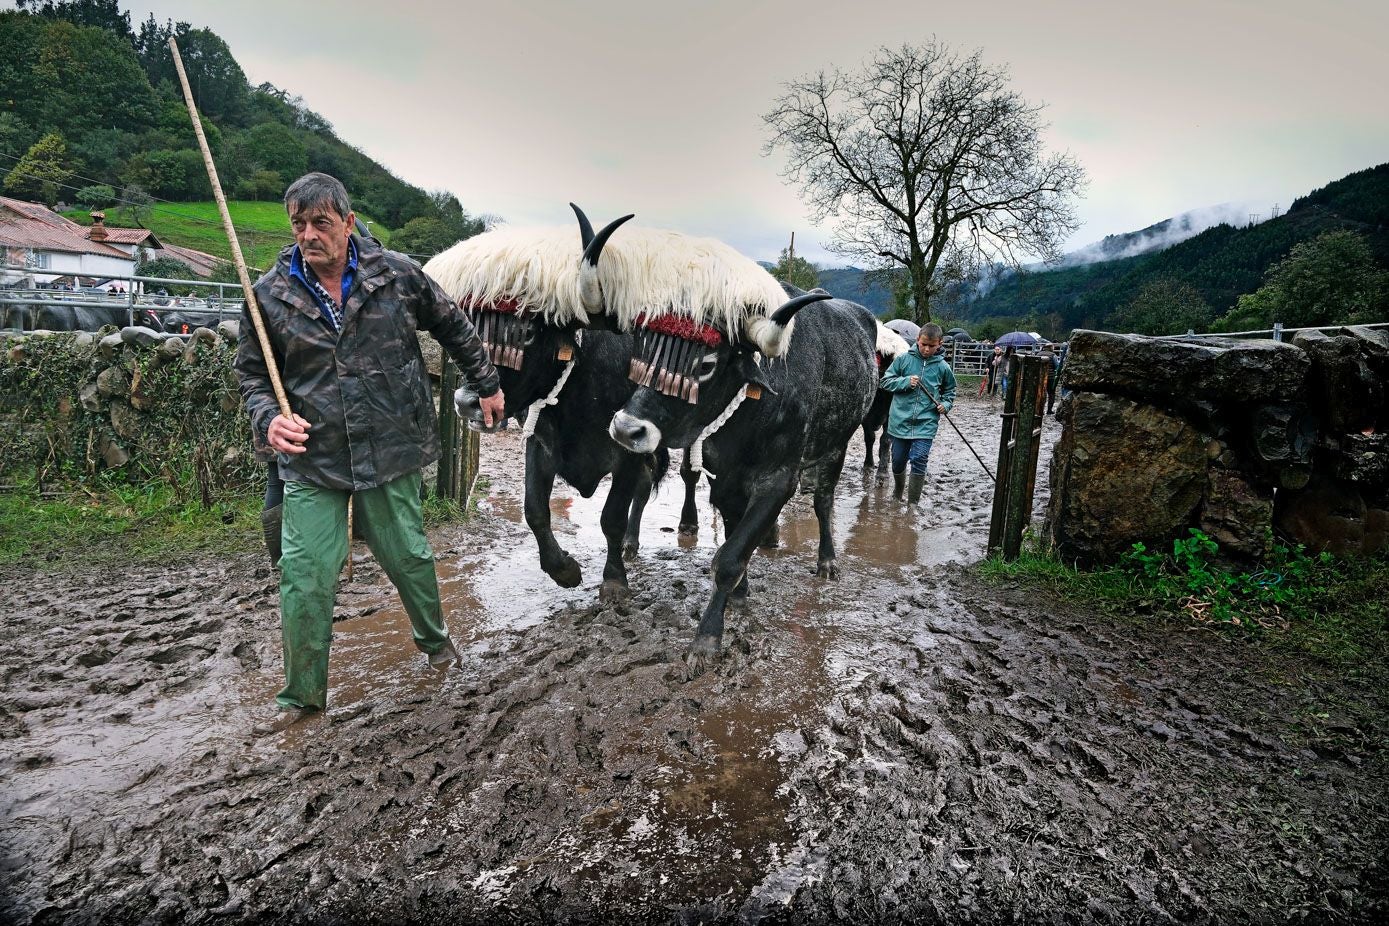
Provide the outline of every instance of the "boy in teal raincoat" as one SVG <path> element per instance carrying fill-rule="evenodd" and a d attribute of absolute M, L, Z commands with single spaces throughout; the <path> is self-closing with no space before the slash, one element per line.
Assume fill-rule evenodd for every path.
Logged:
<path fill-rule="evenodd" d="M 930 450 L 939 425 L 939 416 L 952 408 L 956 394 L 956 377 L 940 353 L 943 332 L 939 325 L 927 324 L 921 328 L 914 346 L 892 362 L 880 381 L 880 388 L 894 393 L 889 413 L 887 431 L 891 439 L 891 458 L 894 481 L 894 498 L 901 501 L 905 482 L 908 506 L 918 506 L 925 478 Z M 910 480 L 906 481 L 906 470 L 909 463 L 911 468 Z"/>

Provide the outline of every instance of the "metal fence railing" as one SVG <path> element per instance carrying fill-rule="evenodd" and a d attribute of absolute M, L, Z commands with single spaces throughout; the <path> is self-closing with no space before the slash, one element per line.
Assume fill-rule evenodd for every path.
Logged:
<path fill-rule="evenodd" d="M 239 318 L 244 303 L 239 283 L 176 279 L 133 275 L 102 277 L 102 286 L 78 289 L 55 289 L 16 285 L 0 286 L 0 329 L 23 330 L 45 327 L 72 330 L 81 327 L 79 320 L 97 320 L 105 323 L 126 325 L 155 323 L 163 330 L 176 330 L 183 326 L 214 326 L 225 318 Z M 0 265 L 0 275 L 32 272 L 25 268 Z M 193 290 L 189 295 L 168 295 L 169 289 Z M 110 292 L 118 286 L 123 292 Z M 85 311 L 79 319 L 78 309 Z"/>

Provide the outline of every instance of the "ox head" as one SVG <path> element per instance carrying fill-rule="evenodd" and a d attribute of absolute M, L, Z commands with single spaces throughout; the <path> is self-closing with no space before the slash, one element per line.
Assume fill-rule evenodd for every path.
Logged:
<path fill-rule="evenodd" d="M 465 382 L 454 394 L 455 412 L 475 430 L 494 431 L 505 428 L 510 418 L 517 417 L 554 387 L 565 367 L 578 354 L 578 330 L 605 319 L 586 306 L 601 303 L 601 286 L 595 276 L 602 250 L 614 231 L 633 216 L 619 218 L 595 234 L 586 216 L 574 206 L 580 225 L 578 239 L 557 229 L 501 229 L 466 240 L 432 259 L 424 268 L 459 305 L 475 329 L 491 362 L 497 368 L 506 402 L 503 419 L 490 428 L 484 427 L 479 395 Z"/>
<path fill-rule="evenodd" d="M 758 363 L 760 353 L 779 357 L 789 345 L 792 321 L 796 313 L 809 304 L 832 297 L 826 292 L 799 294 L 767 316 L 758 316 L 743 328 L 744 339 L 735 342 L 715 326 L 697 323 L 685 315 L 665 315 L 639 321 L 630 376 L 640 387 L 610 424 L 609 433 L 618 444 L 633 452 L 652 452 L 660 446 L 681 447 L 690 445 L 704 428 L 722 413 L 745 386 L 766 389 Z"/>

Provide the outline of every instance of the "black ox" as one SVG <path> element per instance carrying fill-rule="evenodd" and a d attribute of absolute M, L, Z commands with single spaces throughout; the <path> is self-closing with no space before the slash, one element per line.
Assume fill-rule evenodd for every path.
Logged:
<path fill-rule="evenodd" d="M 652 489 L 668 469 L 668 451 L 632 453 L 617 444 L 608 434 L 609 420 L 637 388 L 627 377 L 632 351 L 633 335 L 574 324 L 548 325 L 537 315 L 527 318 L 518 326 L 494 327 L 475 310 L 470 313 L 496 360 L 519 360 L 514 367 L 502 361 L 497 366 L 506 400 L 505 416 L 523 419 L 532 405 L 550 394 L 570 363 L 573 367 L 553 406 L 541 409 L 526 447 L 524 517 L 537 542 L 542 570 L 562 587 L 576 587 L 582 580 L 581 566 L 560 545 L 553 532 L 549 504 L 557 474 L 585 498 L 592 497 L 604 476 L 613 475 L 600 520 L 607 547 L 600 597 L 611 598 L 629 590 L 624 560 L 637 553 L 641 518 Z M 575 207 L 582 245 L 581 272 L 594 272 L 608 238 L 630 215 L 613 222 L 595 235 L 582 211 Z M 455 393 L 455 410 L 474 427 L 484 431 L 478 395 L 465 386 Z M 594 323 L 606 324 L 608 320 L 598 314 Z"/>
<path fill-rule="evenodd" d="M 703 447 L 704 467 L 713 478 L 710 498 L 726 525 L 726 539 L 715 554 L 712 570 L 715 588 L 705 608 L 691 649 L 696 661 L 719 651 L 726 605 L 747 599 L 747 567 L 756 544 L 770 533 L 783 506 L 795 494 L 803 465 L 813 481 L 814 508 L 820 528 L 817 574 L 823 578 L 837 576 L 831 525 L 833 495 L 852 435 L 859 427 L 876 391 L 875 318 L 864 307 L 823 294 L 805 294 L 787 285 L 789 301 L 771 315 L 772 322 L 783 327 L 797 319 L 789 344 L 782 358 L 760 358 L 746 341 L 732 342 L 726 337 L 701 359 L 697 402 L 642 385 L 610 423 L 615 440 L 633 452 L 653 452 L 659 447 L 689 447 L 747 384 L 761 396 L 745 400 Z"/>

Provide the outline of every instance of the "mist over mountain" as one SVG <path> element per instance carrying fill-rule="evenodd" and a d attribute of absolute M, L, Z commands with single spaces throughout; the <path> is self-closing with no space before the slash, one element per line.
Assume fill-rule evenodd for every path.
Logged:
<path fill-rule="evenodd" d="M 1031 270 L 1062 269 L 1096 262 L 1122 259 L 1164 249 L 1188 239 L 1213 226 L 1224 224 L 1234 226 L 1253 224 L 1275 217 L 1271 211 L 1252 223 L 1251 216 L 1257 213 L 1246 204 L 1234 203 L 1224 203 L 1188 211 L 1137 231 L 1105 236 L 1101 240 L 1064 255 L 1059 263 L 1047 267 L 1033 265 Z"/>
<path fill-rule="evenodd" d="M 1033 264 L 1018 271 L 1006 267 L 970 286 L 947 291 L 933 308 L 933 316 L 964 319 L 977 325 L 1001 318 L 1056 338 L 1077 327 L 1105 328 L 1107 319 L 1153 279 L 1167 276 L 1190 284 L 1219 316 L 1229 311 L 1240 295 L 1256 291 L 1270 267 L 1285 257 L 1294 246 L 1329 231 L 1346 229 L 1365 236 L 1380 267 L 1389 268 L 1389 167 L 1389 162 L 1347 175 L 1301 197 L 1279 215 L 1268 207 L 1255 222 L 1250 218 L 1259 208 L 1229 203 L 1189 211 L 1136 231 L 1111 236 L 1068 254 L 1056 265 Z M 867 305 L 881 316 L 892 308 L 891 294 L 859 268 L 820 270 L 821 285 L 835 295 Z"/>

